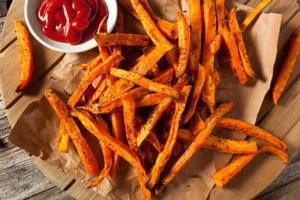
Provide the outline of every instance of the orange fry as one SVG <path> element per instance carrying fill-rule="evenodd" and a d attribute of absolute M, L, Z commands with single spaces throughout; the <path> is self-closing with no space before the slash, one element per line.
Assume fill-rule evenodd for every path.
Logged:
<path fill-rule="evenodd" d="M 197 135 L 199 132 L 205 128 L 205 123 L 201 116 L 200 115 L 197 111 L 195 111 L 193 117 L 192 117 L 190 122 L 189 124 L 189 128 L 191 132 L 193 135 Z"/>
<path fill-rule="evenodd" d="M 216 124 L 219 119 L 233 108 L 233 103 L 231 102 L 227 102 L 222 104 L 215 110 L 215 111 L 206 121 L 206 128 L 201 131 L 200 132 L 192 143 L 188 148 L 172 167 L 170 173 L 163 179 L 161 183 L 155 190 L 155 195 L 159 194 L 162 189 L 176 177 L 176 176 L 185 165 L 188 161 L 204 144 L 207 139 L 211 133 Z"/>
<path fill-rule="evenodd" d="M 222 43 L 222 39 L 221 34 L 219 31 L 218 33 L 212 41 L 210 45 L 210 50 L 213 55 L 214 55 L 218 52 L 220 48 Z"/>
<path fill-rule="evenodd" d="M 278 156 L 278 157 L 282 159 L 283 163 L 286 164 L 288 163 L 288 157 L 285 152 L 275 147 L 271 146 L 262 146 L 261 148 L 260 146 L 258 153 L 264 153 L 268 152 Z"/>
<path fill-rule="evenodd" d="M 279 139 L 268 132 L 256 126 L 239 120 L 228 118 L 223 118 L 218 121 L 217 126 L 218 127 L 230 129 L 232 129 L 238 132 L 240 132 L 246 134 L 246 135 L 262 139 L 268 142 L 269 142 L 277 147 L 282 150 L 285 150 L 287 146 L 284 142 Z"/>
<path fill-rule="evenodd" d="M 227 10 L 225 8 L 225 0 L 216 0 L 216 11 L 217 17 L 218 29 L 218 33 L 222 33 L 221 32 L 224 27 L 225 13 Z"/>
<path fill-rule="evenodd" d="M 273 101 L 275 105 L 277 104 L 280 97 L 285 87 L 294 68 L 296 61 L 299 56 L 300 52 L 300 25 L 295 31 L 293 34 L 288 53 L 280 72 L 276 80 L 273 90 L 272 94 L 273 96 Z"/>
<path fill-rule="evenodd" d="M 213 79 L 212 75 L 211 75 L 207 73 L 204 85 L 202 90 L 202 99 L 210 113 L 213 113 L 215 108 L 215 93 L 216 85 L 215 87 Z"/>
<path fill-rule="evenodd" d="M 69 136 L 67 131 L 66 128 L 66 121 L 65 119 L 61 119 L 60 124 L 60 132 L 58 140 L 56 146 L 58 151 L 63 152 L 67 152 L 70 144 L 70 136 Z"/>
<path fill-rule="evenodd" d="M 182 123 L 185 124 L 189 121 L 194 114 L 197 106 L 200 95 L 202 91 L 203 86 L 205 82 L 206 76 L 206 72 L 204 68 L 204 67 L 199 64 L 197 72 L 196 80 L 193 88 L 187 109 L 182 118 Z"/>
<path fill-rule="evenodd" d="M 68 115 L 68 110 L 64 103 L 61 100 L 54 92 L 52 89 L 49 88 L 44 91 L 44 95 L 47 99 L 52 107 L 55 111 L 59 118 L 65 119 Z"/>
<path fill-rule="evenodd" d="M 107 59 L 96 67 L 87 71 L 86 72 L 83 78 L 80 82 L 77 88 L 73 93 L 68 102 L 68 105 L 72 108 L 74 108 L 82 96 L 87 87 L 92 83 L 94 79 L 103 74 L 107 72 L 108 72 L 109 68 L 110 68 L 119 63 L 120 63 L 123 58 L 122 56 L 113 54 Z"/>
<path fill-rule="evenodd" d="M 128 143 L 130 148 L 137 152 L 138 151 L 137 142 L 137 132 L 135 128 L 136 124 L 135 109 L 135 103 L 133 99 L 131 98 L 122 98 L 123 108 L 123 112 L 125 128 L 126 136 Z"/>
<path fill-rule="evenodd" d="M 95 179 L 92 182 L 88 188 L 92 188 L 95 187 L 100 184 L 103 180 L 109 173 L 111 169 L 113 161 L 113 157 L 114 155 L 113 151 L 106 146 L 104 142 L 100 140 L 99 143 L 102 150 L 103 157 L 104 161 L 104 167 L 101 172 L 99 176 Z M 100 126 L 107 132 L 109 132 L 108 126 L 107 125 L 103 119 L 104 118 L 98 117 L 96 117 L 99 125 Z"/>
<path fill-rule="evenodd" d="M 210 45 L 213 39 L 215 38 L 216 34 L 216 16 L 215 5 L 214 0 L 207 0 L 203 1 L 203 9 L 204 29 L 204 38 L 203 55 L 202 62 L 208 74 L 212 74 L 214 70 L 214 56 L 211 52 L 210 49 Z"/>
<path fill-rule="evenodd" d="M 156 105 L 160 103 L 166 98 L 165 95 L 164 95 L 160 93 L 154 93 L 146 95 L 141 98 L 136 100 L 136 108 L 151 106 Z"/>
<path fill-rule="evenodd" d="M 170 98 L 165 97 L 161 103 L 156 106 L 158 107 L 156 107 L 148 118 L 146 122 L 142 127 L 139 133 L 138 134 L 137 142 L 137 146 L 140 146 L 142 143 L 148 136 L 157 122 L 161 117 L 166 110 L 168 108 L 172 101 Z"/>
<path fill-rule="evenodd" d="M 116 77 L 125 79 L 130 81 L 134 83 L 151 91 L 161 93 L 171 97 L 172 99 L 176 100 L 180 99 L 180 94 L 178 91 L 171 87 L 148 79 L 136 73 L 130 72 L 125 70 L 113 68 L 112 67 L 109 71 L 110 74 Z"/>
<path fill-rule="evenodd" d="M 250 61 L 248 56 L 247 53 L 247 52 L 243 39 L 236 16 L 236 11 L 237 7 L 234 7 L 229 13 L 228 23 L 231 31 L 236 41 L 239 51 L 240 55 L 244 68 L 244 69 L 248 76 L 252 77 L 253 79 L 255 76 L 255 74 L 251 67 Z"/>
<path fill-rule="evenodd" d="M 274 147 L 270 146 L 264 146 L 259 149 L 257 153 L 252 155 L 243 155 L 239 156 L 223 168 L 221 169 L 213 175 L 213 178 L 217 187 L 221 188 L 229 181 L 238 173 L 243 169 L 245 165 L 249 163 L 254 157 L 255 155 L 266 152 L 269 152 L 274 154 L 281 158 L 284 163 L 287 164 L 288 160 L 288 158 L 286 154 L 282 151 Z"/>
<path fill-rule="evenodd" d="M 112 135 L 117 139 L 122 142 L 123 142 L 124 138 L 124 134 L 125 130 L 123 121 L 122 116 L 123 115 L 119 112 L 112 112 L 110 116 L 112 128 Z M 119 155 L 115 154 L 114 153 L 113 161 L 109 174 L 112 179 L 112 180 L 116 180 L 117 176 L 117 173 L 120 160 L 121 157 Z"/>
<path fill-rule="evenodd" d="M 255 154 L 251 154 L 253 155 L 243 155 L 239 156 L 223 168 L 221 169 L 213 175 L 213 178 L 217 187 L 222 188 L 227 182 L 244 168 L 255 156 Z"/>
<path fill-rule="evenodd" d="M 99 167 L 96 159 L 91 149 L 86 140 L 82 135 L 76 123 L 72 117 L 67 117 L 66 120 L 66 129 L 68 133 L 71 138 L 73 143 L 77 150 L 79 156 L 84 166 L 88 173 L 92 176 L 97 175 L 99 172 Z"/>
<path fill-rule="evenodd" d="M 261 1 L 251 12 L 244 20 L 242 24 L 240 26 L 241 32 L 244 32 L 246 29 L 255 19 L 261 12 L 272 0 L 261 0 Z"/>
<path fill-rule="evenodd" d="M 152 130 L 146 139 L 146 141 L 150 144 L 159 152 L 161 151 L 161 146 L 159 141 L 156 135 Z M 137 131 L 140 131 L 142 126 L 145 124 L 144 120 L 138 115 L 136 115 L 137 124 L 136 129 L 137 127 Z"/>
<path fill-rule="evenodd" d="M 176 77 L 179 77 L 185 72 L 187 65 L 188 62 L 191 43 L 190 40 L 191 36 L 190 35 L 190 29 L 188 24 L 183 14 L 179 12 L 177 14 L 178 31 L 179 33 L 178 42 L 178 46 L 179 56 L 177 68 L 175 68 L 175 71 Z"/>
<path fill-rule="evenodd" d="M 33 59 L 32 46 L 30 39 L 30 36 L 27 29 L 26 28 L 22 23 L 15 19 L 14 20 L 14 25 L 18 43 L 19 47 L 20 56 L 21 64 L 21 78 L 19 82 L 17 87 L 16 92 L 20 92 L 23 91 L 30 81 L 32 76 L 34 67 L 33 63 Z"/>
<path fill-rule="evenodd" d="M 182 98 L 177 102 L 176 103 L 175 108 L 175 112 L 173 116 L 171 126 L 168 137 L 167 141 L 166 141 L 164 149 L 159 153 L 154 165 L 150 170 L 149 179 L 147 183 L 148 188 L 152 189 L 158 181 L 160 177 L 161 173 L 165 166 L 167 162 L 170 158 L 172 154 L 173 148 L 175 144 L 177 139 L 177 135 L 181 118 L 181 116 L 185 108 L 186 104 L 191 88 L 191 86 L 184 86 L 181 93 L 182 93 Z"/>
<path fill-rule="evenodd" d="M 98 138 L 98 140 L 102 141 L 113 151 L 118 155 L 125 159 L 128 162 L 135 167 L 137 173 L 137 177 L 139 181 L 144 199 L 150 199 L 151 195 L 150 191 L 146 188 L 146 180 L 147 178 L 146 173 L 138 157 L 134 151 L 129 148 L 124 144 L 120 141 L 115 138 L 112 137 L 106 130 L 101 128 L 100 126 L 87 111 L 79 110 L 73 110 L 71 115 L 78 117 L 87 130 Z"/>
<path fill-rule="evenodd" d="M 101 45 L 98 45 L 98 47 L 102 60 L 103 61 L 107 59 L 111 54 L 109 50 L 105 47 Z M 107 30 L 107 24 L 108 16 L 105 16 L 102 20 L 99 26 L 97 33 L 105 33 L 109 32 Z"/>
<path fill-rule="evenodd" d="M 222 33 L 223 39 L 226 46 L 228 50 L 230 55 L 230 59 L 231 67 L 240 84 L 245 84 L 248 80 L 248 78 L 243 66 L 239 53 L 239 50 L 236 42 L 235 39 L 232 34 L 228 29 L 227 27 L 224 27 Z"/>
<path fill-rule="evenodd" d="M 150 40 L 149 36 L 139 35 L 131 34 L 115 33 L 117 34 L 101 33 L 96 33 L 98 34 L 94 34 L 94 38 L 100 46 L 106 47 L 123 45 L 126 46 L 146 46 L 149 44 Z"/>
<path fill-rule="evenodd" d="M 222 152 L 233 154 L 255 154 L 257 151 L 257 146 L 255 141 L 239 140 L 233 140 L 217 137 L 219 136 L 210 135 L 205 142 L 203 146 L 203 148 L 212 150 Z M 179 129 L 178 136 L 178 138 L 184 141 L 192 143 L 195 138 L 195 136 L 187 129 Z"/>
<path fill-rule="evenodd" d="M 194 74 L 198 73 L 197 72 L 198 63 L 200 60 L 201 49 L 202 29 L 202 20 L 201 1 L 199 0 L 188 0 L 189 14 L 190 18 L 191 34 L 191 41 L 190 58 L 189 62 L 190 64 L 191 72 Z"/>

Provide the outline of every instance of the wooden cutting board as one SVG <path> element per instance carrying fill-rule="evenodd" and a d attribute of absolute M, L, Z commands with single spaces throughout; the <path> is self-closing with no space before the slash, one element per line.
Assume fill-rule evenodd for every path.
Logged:
<path fill-rule="evenodd" d="M 13 26 L 13 17 L 25 22 L 23 13 L 24 5 L 24 1 L 18 0 L 14 0 L 8 14 L 0 42 L 0 76 L 1 92 L 6 110 L 12 128 L 21 114 L 30 103 L 37 100 L 41 97 L 44 90 L 51 84 L 51 80 L 46 79 L 47 74 L 56 67 L 65 54 L 52 51 L 41 45 L 32 37 L 33 47 L 35 57 L 34 62 L 36 68 L 28 90 L 20 94 L 14 92 L 20 77 L 19 53 Z M 291 158 L 300 144 L 300 60 L 298 60 L 294 71 L 288 84 L 288 86 L 278 106 L 274 107 L 271 101 L 270 95 L 266 96 L 263 105 L 259 114 L 257 124 L 261 127 L 271 132 L 285 141 L 289 147 L 287 153 Z M 210 195 L 210 199 L 250 199 L 256 195 L 270 184 L 285 167 L 278 159 L 271 156 L 262 155 L 255 158 L 257 161 L 255 165 L 251 163 L 223 189 L 214 188 Z M 275 76 L 277 74 L 287 50 L 289 39 L 296 27 L 300 25 L 300 16 L 299 7 L 296 0 L 274 0 L 267 8 L 265 12 L 281 13 L 283 17 L 279 39 L 277 60 L 275 66 Z M 81 184 L 65 174 L 51 167 L 38 158 L 31 156 L 32 159 L 40 170 L 56 185 L 77 199 L 105 199 L 92 190 L 88 190 Z M 261 0 L 236 0 L 239 2 L 249 6 L 256 6 Z"/>

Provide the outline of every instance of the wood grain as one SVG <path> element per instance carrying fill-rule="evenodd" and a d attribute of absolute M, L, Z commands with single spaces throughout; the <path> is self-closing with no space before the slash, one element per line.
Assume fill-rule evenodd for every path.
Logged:
<path fill-rule="evenodd" d="M 2 35 L 0 42 L 0 52 L 4 51 L 12 42 L 16 40 L 16 37 L 13 30 L 14 30 L 13 19 L 13 18 L 17 18 L 19 20 L 25 23 L 23 11 L 24 9 L 24 1 L 22 0 L 15 0 L 11 5 L 11 7 L 7 15 L 6 21 L 3 28 Z"/>

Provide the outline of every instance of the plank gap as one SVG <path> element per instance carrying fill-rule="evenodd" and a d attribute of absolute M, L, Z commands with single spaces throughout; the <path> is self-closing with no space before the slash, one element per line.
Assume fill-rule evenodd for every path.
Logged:
<path fill-rule="evenodd" d="M 65 55 L 65 53 L 64 53 L 47 69 L 42 73 L 33 81 L 26 87 L 28 88 L 23 91 L 25 92 L 20 93 L 14 100 L 5 107 L 5 109 L 9 109 L 10 108 L 15 104 L 24 96 L 30 92 L 33 87 L 30 87 L 36 85 L 46 77 L 48 73 L 54 69 L 61 61 Z"/>
<path fill-rule="evenodd" d="M 6 44 L 0 49 L 0 53 L 3 53 L 7 48 L 8 50 L 9 46 L 13 44 L 17 39 L 16 37 L 14 38 Z"/>

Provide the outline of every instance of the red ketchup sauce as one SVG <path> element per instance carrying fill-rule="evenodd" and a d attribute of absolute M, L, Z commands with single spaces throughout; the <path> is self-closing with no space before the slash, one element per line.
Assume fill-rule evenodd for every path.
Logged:
<path fill-rule="evenodd" d="M 100 23 L 103 18 L 108 14 L 108 10 L 106 5 L 103 0 L 42 0 L 40 5 L 37 11 L 37 16 L 39 21 L 42 26 L 42 30 L 45 35 L 49 38 L 56 41 L 68 43 L 72 45 L 76 45 L 84 42 L 89 40 L 93 37 L 93 33 L 97 30 Z"/>

